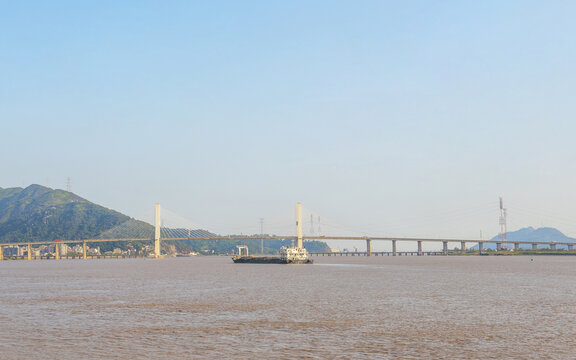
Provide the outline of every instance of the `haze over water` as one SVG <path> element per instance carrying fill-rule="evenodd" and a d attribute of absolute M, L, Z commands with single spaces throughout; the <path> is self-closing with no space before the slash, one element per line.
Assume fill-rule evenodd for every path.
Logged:
<path fill-rule="evenodd" d="M 518 359 L 565 358 L 573 357 L 576 331 L 576 269 L 573 257 L 451 257 L 318 257 L 314 265 L 295 266 L 235 264 L 227 257 L 170 258 L 159 260 L 116 260 L 4 261 L 0 265 L 0 351 L 3 359 L 88 359 L 97 358 L 116 359 L 293 358 L 326 359 L 373 358 L 514 358 Z"/>

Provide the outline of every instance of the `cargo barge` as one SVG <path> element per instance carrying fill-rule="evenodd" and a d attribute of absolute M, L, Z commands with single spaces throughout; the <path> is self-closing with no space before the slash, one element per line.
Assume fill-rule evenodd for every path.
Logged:
<path fill-rule="evenodd" d="M 248 248 L 244 246 L 239 246 L 239 255 L 232 258 L 235 263 L 244 263 L 267 264 L 311 264 L 314 262 L 309 257 L 308 253 L 305 248 L 287 247 L 282 247 L 279 252 L 279 256 L 258 256 L 248 255 Z M 242 257 L 242 249 L 246 249 L 246 255 Z"/>
<path fill-rule="evenodd" d="M 253 256 L 235 256 L 237 257 L 233 257 L 233 262 L 236 263 L 247 263 L 268 264 L 281 264 L 282 262 L 280 258 L 281 257 L 277 257 Z"/>
<path fill-rule="evenodd" d="M 307 251 L 303 246 L 302 226 L 301 217 L 301 203 L 298 203 L 296 209 L 297 245 L 294 247 L 282 247 L 279 251 L 278 256 L 250 256 L 248 253 L 248 247 L 244 245 L 238 246 L 238 255 L 233 257 L 232 260 L 236 263 L 248 263 L 271 264 L 312 264 L 314 260 L 311 260 Z M 242 255 L 242 250 L 245 250 L 245 256 Z"/>

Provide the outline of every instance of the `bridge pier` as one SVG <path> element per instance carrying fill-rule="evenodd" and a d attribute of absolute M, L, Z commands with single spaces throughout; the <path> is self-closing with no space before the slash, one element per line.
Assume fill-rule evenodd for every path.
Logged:
<path fill-rule="evenodd" d="M 550 245 L 550 249 L 552 250 L 556 250 L 556 244 L 551 243 Z"/>
<path fill-rule="evenodd" d="M 27 246 L 27 260 L 31 260 L 32 258 L 32 248 L 30 243 L 28 243 Z"/>
<path fill-rule="evenodd" d="M 479 254 L 482 254 L 484 246 L 484 242 L 479 242 L 478 245 L 479 250 Z"/>
<path fill-rule="evenodd" d="M 461 241 L 461 247 L 460 249 L 462 253 L 466 253 L 466 243 L 465 241 Z"/>
<path fill-rule="evenodd" d="M 55 258 L 56 260 L 60 260 L 60 245 L 61 244 L 57 243 L 55 245 Z"/>
<path fill-rule="evenodd" d="M 532 245 L 532 250 L 538 250 L 538 244 L 534 243 Z"/>
<path fill-rule="evenodd" d="M 520 250 L 520 244 L 516 242 L 515 244 L 514 242 L 514 250 L 516 251 Z"/>
<path fill-rule="evenodd" d="M 496 249 L 497 251 L 501 251 L 502 249 L 502 243 L 498 242 L 496 244 Z"/>
<path fill-rule="evenodd" d="M 397 249 L 396 240 L 392 240 L 392 252 L 393 256 L 397 256 Z"/>
<path fill-rule="evenodd" d="M 570 244 L 568 245 L 566 246 L 568 246 L 568 250 L 571 251 L 573 250 L 573 246 L 575 245 Z"/>
<path fill-rule="evenodd" d="M 0 246 L 0 261 L 4 260 L 4 250 L 3 246 Z"/>
<path fill-rule="evenodd" d="M 365 256 L 371 256 L 371 241 L 370 239 L 366 239 L 366 253 L 367 255 Z"/>
<path fill-rule="evenodd" d="M 87 256 L 87 245 L 85 241 L 83 243 L 83 259 L 86 260 Z"/>
<path fill-rule="evenodd" d="M 448 255 L 448 243 L 447 241 L 443 241 L 443 254 L 444 256 Z"/>
<path fill-rule="evenodd" d="M 418 242 L 418 250 L 417 254 L 418 256 L 422 256 L 422 241 L 418 241 L 417 244 Z"/>

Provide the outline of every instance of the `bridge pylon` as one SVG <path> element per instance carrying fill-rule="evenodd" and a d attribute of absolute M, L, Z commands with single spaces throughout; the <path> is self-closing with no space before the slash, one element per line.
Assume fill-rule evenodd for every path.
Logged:
<path fill-rule="evenodd" d="M 155 233 L 154 250 L 154 254 L 155 258 L 159 258 L 161 255 L 161 249 L 160 245 L 161 237 L 161 224 L 160 215 L 161 213 L 160 204 L 156 204 L 155 207 Z"/>
<path fill-rule="evenodd" d="M 297 235 L 297 243 L 296 247 L 300 249 L 303 248 L 303 244 L 302 217 L 302 205 L 299 201 L 296 206 L 296 215 Z"/>

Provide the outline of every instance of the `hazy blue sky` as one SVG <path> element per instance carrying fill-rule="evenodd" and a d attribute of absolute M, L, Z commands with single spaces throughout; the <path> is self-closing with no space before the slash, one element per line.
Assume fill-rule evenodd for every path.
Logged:
<path fill-rule="evenodd" d="M 0 1 L 0 75 L 1 163 L 0 188 L 37 183 L 63 189 L 70 175 L 73 191 L 92 201 L 139 218 L 151 212 L 155 202 L 205 228 L 222 233 L 259 232 L 259 217 L 265 218 L 265 230 L 281 232 L 286 217 L 290 231 L 294 205 L 298 200 L 329 223 L 359 233 L 399 236 L 478 237 L 481 229 L 487 237 L 497 234 L 498 196 L 505 196 L 511 230 L 526 226 L 553 226 L 576 237 L 576 96 L 576 1 L 314 1 Z"/>

